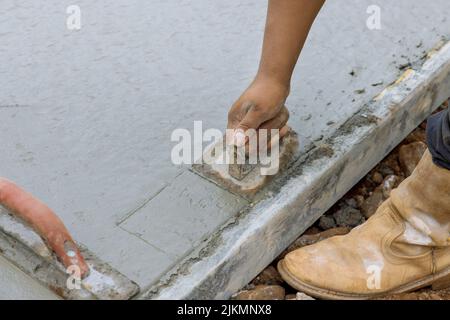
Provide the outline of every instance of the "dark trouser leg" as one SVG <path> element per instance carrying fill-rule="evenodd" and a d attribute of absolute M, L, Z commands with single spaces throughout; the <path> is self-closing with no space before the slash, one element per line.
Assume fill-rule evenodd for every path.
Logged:
<path fill-rule="evenodd" d="M 439 166 L 450 170 L 450 115 L 449 108 L 445 110 L 440 112 L 429 117 L 427 124 L 427 141 L 428 147 L 433 158 L 434 163 Z"/>

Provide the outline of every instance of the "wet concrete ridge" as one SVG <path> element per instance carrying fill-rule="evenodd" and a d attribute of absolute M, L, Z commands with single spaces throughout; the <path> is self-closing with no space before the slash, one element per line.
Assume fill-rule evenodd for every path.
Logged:
<path fill-rule="evenodd" d="M 369 30 L 366 25 L 368 1 L 356 1 L 347 7 L 339 2 L 328 2 L 314 26 L 292 84 L 292 94 L 288 101 L 292 127 L 299 135 L 300 149 L 290 170 L 279 176 L 253 201 L 224 189 L 191 171 L 189 166 L 176 166 L 171 161 L 171 133 L 178 128 L 192 129 L 195 120 L 202 120 L 204 128 L 225 129 L 228 107 L 248 84 L 257 68 L 265 14 L 265 2 L 255 0 L 207 1 L 154 0 L 144 3 L 138 0 L 96 1 L 78 0 L 83 19 L 80 31 L 66 28 L 66 9 L 73 2 L 52 0 L 43 2 L 3 0 L 0 4 L 0 62 L 0 85 L 0 125 L 2 144 L 0 176 L 13 180 L 43 200 L 63 219 L 74 238 L 99 260 L 120 275 L 126 298 L 135 297 L 135 282 L 140 290 L 139 298 L 227 298 L 256 275 L 449 95 L 449 50 L 446 46 L 426 61 L 425 56 L 444 37 L 450 39 L 450 26 L 448 0 L 436 0 L 428 4 L 418 0 L 380 1 L 382 30 Z M 23 253 L 6 257 L 36 280 L 48 284 L 57 265 L 38 248 L 30 248 L 20 233 Z M 6 229 L 10 224 L 1 218 L 0 244 L 2 248 L 15 239 Z M 33 253 L 37 265 L 47 260 L 48 268 L 36 275 L 27 260 L 29 252 Z M 0 262 L 0 272 L 9 267 Z M 390 87 L 403 74 L 402 80 Z"/>

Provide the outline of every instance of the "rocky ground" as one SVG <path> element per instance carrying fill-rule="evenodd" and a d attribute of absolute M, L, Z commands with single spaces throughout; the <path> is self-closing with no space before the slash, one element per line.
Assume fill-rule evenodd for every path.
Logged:
<path fill-rule="evenodd" d="M 311 227 L 301 236 L 297 239 L 270 265 L 264 270 L 249 284 L 242 290 L 234 295 L 233 299 L 246 300 L 273 299 L 282 300 L 313 300 L 313 298 L 298 292 L 283 281 L 276 268 L 276 263 L 287 253 L 298 248 L 315 243 L 335 235 L 343 235 L 347 233 L 353 228 L 364 222 L 374 214 L 380 204 L 389 197 L 391 190 L 397 186 L 404 179 L 411 174 L 426 148 L 425 139 L 426 121 L 417 128 L 398 146 L 327 212 Z M 382 299 L 395 300 L 450 300 L 450 289 L 439 291 L 433 291 L 429 289 L 423 289 L 415 292 L 386 297 Z M 438 111 L 448 107 L 448 101 L 442 105 Z"/>

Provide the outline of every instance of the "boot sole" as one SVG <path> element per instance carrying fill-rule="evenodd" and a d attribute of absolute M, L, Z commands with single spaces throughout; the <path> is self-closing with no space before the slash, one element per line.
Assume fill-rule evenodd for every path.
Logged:
<path fill-rule="evenodd" d="M 288 271 L 284 264 L 284 260 L 278 261 L 278 270 L 282 277 L 289 285 L 297 290 L 305 293 L 316 298 L 331 300 L 367 300 L 395 294 L 405 293 L 423 288 L 431 285 L 433 290 L 441 290 L 450 287 L 450 267 L 447 268 L 437 273 L 409 283 L 388 291 L 374 293 L 372 294 L 359 294 L 339 292 L 318 287 L 298 280 Z"/>

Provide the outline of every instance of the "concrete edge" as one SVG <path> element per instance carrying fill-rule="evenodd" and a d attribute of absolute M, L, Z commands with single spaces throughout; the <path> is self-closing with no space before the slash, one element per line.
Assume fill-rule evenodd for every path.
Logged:
<path fill-rule="evenodd" d="M 139 299 L 226 299 L 255 277 L 260 271 L 272 261 L 382 159 L 446 99 L 450 96 L 450 42 L 428 54 L 425 61 L 412 69 L 408 69 L 400 78 L 358 111 L 328 138 L 320 144 L 313 147 L 295 163 L 283 177 L 272 183 L 267 197 L 256 204 L 248 207 L 224 225 L 201 246 L 169 272 L 157 284 L 142 292 Z"/>
<path fill-rule="evenodd" d="M 59 296 L 66 299 L 112 299 L 123 300 L 133 298 L 140 290 L 137 284 L 127 278 L 100 260 L 84 246 L 79 245 L 81 252 L 90 268 L 90 273 L 86 278 L 77 283 L 75 278 L 70 278 L 71 274 L 67 273 L 64 267 L 47 247 L 43 240 L 31 229 L 0 206 L 0 254 L 14 265 L 40 283 L 54 292 Z"/>

